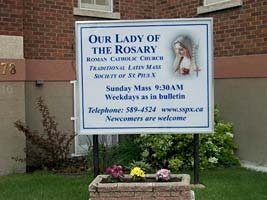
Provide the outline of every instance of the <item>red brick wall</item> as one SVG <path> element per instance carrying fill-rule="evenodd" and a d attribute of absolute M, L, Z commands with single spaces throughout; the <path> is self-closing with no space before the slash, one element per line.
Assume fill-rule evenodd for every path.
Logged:
<path fill-rule="evenodd" d="M 243 0 L 243 6 L 200 15 L 197 15 L 197 7 L 202 4 L 202 0 L 157 0 L 153 1 L 149 0 L 114 0 L 114 10 L 119 11 L 121 15 L 121 19 L 141 19 L 164 18 L 210 17 L 214 17 L 214 42 L 215 56 L 219 57 L 224 56 L 246 55 L 257 54 L 267 54 L 267 2 L 258 0 Z M 75 20 L 97 20 L 97 18 L 77 17 L 73 15 L 73 7 L 77 5 L 77 0 L 12 0 L 6 1 L 0 0 L 0 35 L 24 35 L 24 51 L 26 59 L 62 59 L 67 60 L 75 58 L 74 35 L 74 24 Z"/>
<path fill-rule="evenodd" d="M 156 18 L 182 18 L 195 17 L 196 15 L 197 7 L 201 4 L 199 3 L 201 0 L 156 0 L 155 3 L 155 12 Z"/>
<path fill-rule="evenodd" d="M 120 0 L 120 9 L 121 19 L 129 20 L 132 19 L 152 19 L 155 17 L 154 14 L 154 1 L 148 0 Z"/>
<path fill-rule="evenodd" d="M 21 0 L 0 0 L 0 35 L 9 35 L 22 36 L 23 34 L 23 1 Z"/>
<path fill-rule="evenodd" d="M 74 59 L 73 48 L 74 27 L 73 8 L 73 4 L 72 0 L 24 0 L 24 18 L 24 46 L 25 58 L 36 59 Z"/>
<path fill-rule="evenodd" d="M 267 26 L 266 28 L 267 20 L 267 1 L 253 0 L 244 0 L 244 4 L 242 7 L 230 9 L 223 11 L 210 14 L 206 16 L 214 17 L 214 30 L 215 56 L 225 56 L 240 55 L 263 54 L 267 54 Z"/>
<path fill-rule="evenodd" d="M 156 0 L 155 13 L 155 18 L 175 18 L 198 17 L 214 17 L 214 44 L 215 56 L 219 57 L 224 56 L 244 55 L 255 54 L 267 54 L 267 1 L 253 0 L 243 0 L 243 6 L 239 7 L 212 12 L 207 14 L 197 15 L 197 7 L 202 5 L 202 0 Z"/>
<path fill-rule="evenodd" d="M 74 31 L 75 21 L 94 20 L 99 20 L 96 18 L 83 17 L 73 16 L 73 8 L 78 6 L 78 0 L 24 0 L 25 4 L 24 37 L 24 43 L 25 59 L 50 59 L 48 60 L 60 59 L 67 60 L 76 58 L 75 57 Z M 119 7 L 118 0 L 114 0 L 114 10 L 118 11 Z"/>

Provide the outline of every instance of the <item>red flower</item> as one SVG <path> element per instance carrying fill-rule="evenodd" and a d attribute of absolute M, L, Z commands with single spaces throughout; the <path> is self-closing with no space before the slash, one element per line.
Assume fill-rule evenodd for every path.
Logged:
<path fill-rule="evenodd" d="M 186 68 L 182 68 L 181 74 L 184 75 L 188 75 L 190 71 L 190 69 Z"/>

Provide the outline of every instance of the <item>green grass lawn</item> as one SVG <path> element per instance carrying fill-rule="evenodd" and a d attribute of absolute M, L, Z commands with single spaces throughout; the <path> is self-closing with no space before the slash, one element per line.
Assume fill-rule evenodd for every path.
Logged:
<path fill-rule="evenodd" d="M 0 200 L 77 200 L 88 200 L 88 187 L 89 183 L 94 179 L 89 176 L 68 176 L 58 175 L 52 174 L 48 172 L 36 172 L 31 174 L 22 174 L 0 177 Z"/>
<path fill-rule="evenodd" d="M 267 200 L 267 173 L 255 172 L 256 171 L 247 170 L 243 168 L 233 168 L 229 169 L 222 169 L 210 170 L 201 172 L 200 178 L 200 182 L 204 184 L 207 187 L 204 189 L 199 189 L 195 190 L 196 200 Z"/>
<path fill-rule="evenodd" d="M 36 172 L 32 174 L 23 174 L 0 177 L 0 200 L 88 200 L 88 184 L 92 181 L 92 177 L 84 175 L 85 176 L 67 176 L 57 175 L 46 172 Z M 196 200 L 267 200 L 267 173 L 256 172 L 240 168 L 232 168 L 228 169 L 217 169 L 204 171 L 200 173 L 200 181 L 207 187 L 204 189 L 195 189 L 196 196 Z"/>

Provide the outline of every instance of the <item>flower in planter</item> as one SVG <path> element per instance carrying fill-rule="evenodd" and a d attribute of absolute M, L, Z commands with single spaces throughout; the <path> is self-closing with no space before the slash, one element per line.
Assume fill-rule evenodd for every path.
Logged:
<path fill-rule="evenodd" d="M 131 169 L 130 176 L 132 176 L 133 180 L 136 181 L 140 181 L 144 179 L 145 175 L 144 171 L 139 167 L 133 167 L 135 168 Z"/>
<path fill-rule="evenodd" d="M 124 172 L 123 173 L 122 166 L 120 165 L 113 165 L 112 167 L 108 167 L 106 170 L 106 172 L 110 175 L 109 179 L 114 182 L 115 181 L 120 181 L 123 176 Z"/>
<path fill-rule="evenodd" d="M 162 169 L 158 171 L 157 170 L 156 176 L 156 180 L 161 181 L 169 181 L 170 179 L 170 173 L 171 175 L 170 170 L 166 169 Z"/>

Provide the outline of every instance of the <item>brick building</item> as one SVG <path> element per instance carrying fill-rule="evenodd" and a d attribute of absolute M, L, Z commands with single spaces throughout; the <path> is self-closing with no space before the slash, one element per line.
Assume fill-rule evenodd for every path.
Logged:
<path fill-rule="evenodd" d="M 257 0 L 157 0 L 149 1 L 127 0 L 31 0 L 14 0 L 6 1 L 0 0 L 0 7 L 0 106 L 1 110 L 0 119 L 0 175 L 16 172 L 24 171 L 25 167 L 23 163 L 18 163 L 11 159 L 12 156 L 25 156 L 23 151 L 26 142 L 24 137 L 18 133 L 13 124 L 18 119 L 24 121 L 34 130 L 40 130 L 40 117 L 34 105 L 36 97 L 42 95 L 46 100 L 52 112 L 56 117 L 61 129 L 73 132 L 73 123 L 69 120 L 73 113 L 73 85 L 69 82 L 75 79 L 75 53 L 74 22 L 80 20 L 120 20 L 173 18 L 210 17 L 214 18 L 215 94 L 215 102 L 220 108 L 223 118 L 233 122 L 235 126 L 235 139 L 239 145 L 238 155 L 244 163 L 263 166 L 267 167 L 267 128 L 265 120 L 267 116 L 267 93 L 266 89 L 267 79 L 267 1 Z"/>

